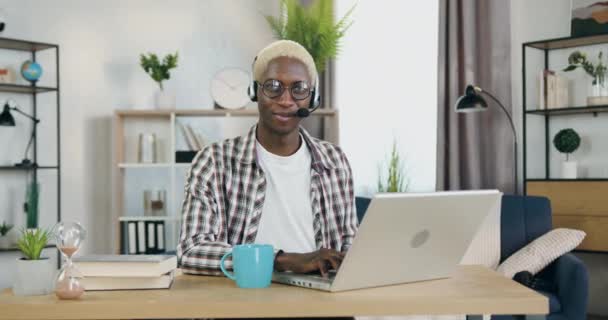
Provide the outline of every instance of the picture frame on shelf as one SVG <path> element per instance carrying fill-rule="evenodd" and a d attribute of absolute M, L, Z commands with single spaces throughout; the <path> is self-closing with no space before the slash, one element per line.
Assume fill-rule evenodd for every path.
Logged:
<path fill-rule="evenodd" d="M 608 3 L 596 0 L 571 0 L 571 37 L 578 37 L 602 34 L 608 34 Z"/>

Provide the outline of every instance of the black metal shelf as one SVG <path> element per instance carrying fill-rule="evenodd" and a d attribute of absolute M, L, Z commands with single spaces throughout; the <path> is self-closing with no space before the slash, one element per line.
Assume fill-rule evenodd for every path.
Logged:
<path fill-rule="evenodd" d="M 54 92 L 59 90 L 54 87 L 44 87 L 27 85 L 7 84 L 0 84 L 0 92 L 15 93 L 21 93 L 28 94 L 48 92 Z"/>
<path fill-rule="evenodd" d="M 48 92 L 56 92 L 55 96 L 56 102 L 56 116 L 54 121 L 56 125 L 56 147 L 57 151 L 56 158 L 56 165 L 48 165 L 42 166 L 38 164 L 38 142 L 37 125 L 33 126 L 32 154 L 31 159 L 35 165 L 25 166 L 5 165 L 0 167 L 0 171 L 9 172 L 23 172 L 32 175 L 32 183 L 38 183 L 38 170 L 54 170 L 57 174 L 56 188 L 57 196 L 57 221 L 61 221 L 61 155 L 59 151 L 61 150 L 61 124 L 60 82 L 60 54 L 59 45 L 25 40 L 0 37 L 0 50 L 13 50 L 27 52 L 30 56 L 30 60 L 36 62 L 37 53 L 42 50 L 50 49 L 54 51 L 55 59 L 55 87 L 43 86 L 38 86 L 35 84 L 0 84 L 0 92 L 22 94 L 31 94 L 32 118 L 38 118 L 38 94 Z M 11 251 L 17 251 L 16 247 L 11 249 L 0 249 L 0 252 Z M 61 260 L 57 252 L 58 257 L 56 266 L 60 267 Z"/>
<path fill-rule="evenodd" d="M 38 170 L 57 170 L 60 168 L 57 166 L 0 166 L 0 171 L 4 170 L 9 171 L 25 171 L 37 169 Z"/>
<path fill-rule="evenodd" d="M 608 181 L 608 178 L 583 178 L 571 179 L 551 178 L 547 179 L 539 178 L 537 179 L 527 179 L 524 181 L 529 182 L 597 182 Z"/>
<path fill-rule="evenodd" d="M 527 110 L 525 114 L 530 114 L 550 116 L 570 115 L 577 114 L 595 114 L 604 112 L 608 112 L 608 105 L 600 105 L 596 106 L 575 106 L 564 108 L 547 109 Z"/>
<path fill-rule="evenodd" d="M 537 41 L 528 42 L 523 44 L 524 47 L 530 47 L 543 50 L 549 50 L 562 49 L 585 46 L 600 44 L 608 42 L 608 34 L 603 34 L 601 35 L 584 36 L 576 37 L 565 37 L 549 39 Z"/>
<path fill-rule="evenodd" d="M 22 51 L 33 52 L 54 48 L 58 48 L 58 46 L 53 44 L 43 43 L 17 39 L 7 38 L 0 38 L 0 49 L 5 49 Z"/>

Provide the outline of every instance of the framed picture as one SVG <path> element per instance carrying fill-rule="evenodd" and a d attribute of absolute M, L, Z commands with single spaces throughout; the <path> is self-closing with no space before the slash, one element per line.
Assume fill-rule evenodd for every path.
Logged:
<path fill-rule="evenodd" d="M 608 34 L 608 2 L 593 0 L 572 0 L 571 5 L 571 36 L 575 37 L 580 36 L 603 34 Z"/>
<path fill-rule="evenodd" d="M 11 84 L 15 83 L 15 75 L 13 70 L 9 67 L 0 67 L 0 83 L 4 83 Z"/>

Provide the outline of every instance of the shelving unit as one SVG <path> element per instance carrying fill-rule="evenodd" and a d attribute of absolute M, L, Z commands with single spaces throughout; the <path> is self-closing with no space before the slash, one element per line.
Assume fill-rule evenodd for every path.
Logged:
<path fill-rule="evenodd" d="M 608 34 L 583 37 L 568 37 L 529 42 L 522 45 L 522 67 L 523 123 L 523 164 L 524 194 L 547 196 L 551 201 L 554 227 L 564 227 L 584 230 L 588 235 L 577 250 L 600 252 L 608 252 L 608 235 L 605 231 L 608 227 L 608 204 L 605 200 L 605 196 L 608 192 L 608 177 L 590 177 L 575 179 L 563 179 L 551 176 L 551 167 L 550 154 L 552 150 L 550 131 L 552 121 L 556 117 L 564 117 L 580 115 L 588 115 L 595 117 L 604 112 L 608 112 L 608 105 L 588 106 L 572 106 L 556 109 L 536 109 L 535 105 L 528 104 L 528 95 L 531 85 L 527 84 L 528 76 L 527 53 L 540 51 L 542 68 L 549 69 L 551 54 L 559 50 L 568 49 L 608 43 Z M 533 122 L 527 117 L 541 117 L 543 125 L 544 159 L 544 177 L 537 177 L 531 178 L 528 171 L 529 153 L 529 143 L 530 138 L 528 129 L 539 129 L 529 127 L 528 123 Z M 537 148 L 536 144 L 530 148 Z M 535 143 L 539 142 L 538 138 Z"/>
<path fill-rule="evenodd" d="M 0 50 L 8 50 L 26 52 L 30 54 L 30 60 L 36 62 L 37 57 L 37 53 L 43 50 L 54 50 L 55 66 L 55 86 L 51 87 L 47 86 L 39 86 L 35 84 L 28 85 L 18 84 L 10 84 L 4 83 L 0 84 L 0 92 L 21 95 L 31 95 L 32 99 L 32 117 L 39 118 L 37 94 L 48 93 L 55 93 L 56 97 L 56 139 L 57 143 L 56 164 L 40 166 L 38 163 L 38 133 L 35 125 L 34 127 L 34 138 L 32 142 L 32 154 L 27 156 L 33 160 L 33 165 L 25 167 L 21 167 L 9 165 L 4 165 L 0 166 L 0 175 L 4 172 L 23 172 L 27 174 L 32 174 L 33 182 L 38 183 L 38 170 L 47 170 L 56 171 L 57 177 L 56 187 L 57 199 L 57 222 L 61 220 L 61 164 L 60 149 L 61 145 L 60 126 L 60 85 L 59 46 L 55 44 L 51 44 L 18 39 L 4 38 L 0 38 Z M 41 194 L 45 190 L 54 189 L 51 185 L 42 186 Z M 1 249 L 0 252 L 6 252 L 17 251 L 17 248 Z M 50 245 L 45 248 L 55 247 Z M 19 119 L 20 121 L 31 121 Z M 44 122 L 45 118 L 40 120 Z M 58 257 L 58 265 L 60 260 Z"/>
<path fill-rule="evenodd" d="M 226 110 L 222 109 L 177 109 L 173 110 L 116 110 L 114 117 L 114 168 L 113 172 L 114 184 L 114 214 L 112 218 L 115 238 L 115 248 L 117 253 L 125 253 L 124 221 L 163 221 L 168 225 L 165 229 L 167 236 L 167 248 L 177 244 L 177 236 L 179 235 L 181 202 L 183 195 L 183 184 L 177 180 L 185 180 L 186 170 L 190 167 L 190 163 L 177 163 L 176 158 L 178 130 L 177 120 L 181 118 L 213 118 L 219 120 L 233 118 L 257 118 L 259 114 L 257 109 Z M 167 200 L 166 208 L 167 217 L 144 216 L 139 212 L 131 212 L 128 204 L 141 203 L 141 193 L 133 195 L 140 198 L 134 200 L 127 197 L 125 193 L 134 191 L 124 189 L 128 179 L 136 179 L 140 185 L 146 182 L 139 182 L 152 175 L 161 180 L 166 180 Z M 163 152 L 159 163 L 138 163 L 136 158 L 137 148 L 136 140 L 137 130 L 132 127 L 138 127 L 169 140 Z M 310 117 L 326 117 L 334 120 L 337 124 L 338 112 L 334 109 L 317 109 Z M 324 138 L 338 144 L 336 131 L 329 134 L 334 139 Z"/>

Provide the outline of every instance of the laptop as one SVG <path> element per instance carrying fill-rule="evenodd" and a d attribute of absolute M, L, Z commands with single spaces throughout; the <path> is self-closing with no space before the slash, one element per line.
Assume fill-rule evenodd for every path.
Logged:
<path fill-rule="evenodd" d="M 320 290 L 334 292 L 446 278 L 450 277 L 457 268 L 466 251 L 485 218 L 492 210 L 500 210 L 502 193 L 496 190 L 478 190 L 472 191 L 437 192 L 433 193 L 381 193 L 374 196 L 359 227 L 357 234 L 339 269 L 325 278 L 317 274 L 297 274 L 289 272 L 274 272 L 273 277 L 274 282 Z"/>

